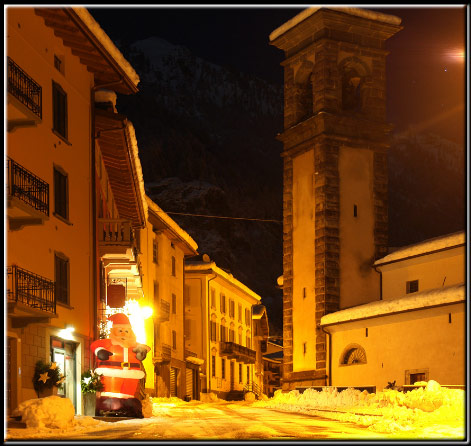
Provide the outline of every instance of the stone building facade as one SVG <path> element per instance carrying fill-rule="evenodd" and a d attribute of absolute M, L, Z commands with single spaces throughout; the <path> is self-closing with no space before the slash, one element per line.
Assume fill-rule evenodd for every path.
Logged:
<path fill-rule="evenodd" d="M 283 389 L 290 389 L 300 385 L 326 385 L 326 336 L 319 324 L 322 316 L 340 309 L 376 300 L 379 290 L 379 276 L 371 267 L 374 261 L 387 253 L 387 160 L 388 138 L 391 126 L 385 122 L 385 100 L 386 40 L 400 30 L 400 18 L 353 8 L 308 8 L 270 34 L 270 43 L 284 51 L 284 130 L 278 138 L 283 142 L 284 178 L 283 207 L 284 218 L 283 241 L 283 316 L 284 350 Z"/>

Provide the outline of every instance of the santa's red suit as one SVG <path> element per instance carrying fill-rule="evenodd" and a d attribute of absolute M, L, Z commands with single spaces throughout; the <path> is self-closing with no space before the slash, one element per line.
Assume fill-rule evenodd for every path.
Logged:
<path fill-rule="evenodd" d="M 137 359 L 136 354 L 133 350 L 138 346 L 128 318 L 123 314 L 116 314 L 107 318 L 113 322 L 113 329 L 109 339 L 103 339 L 94 341 L 90 347 L 92 352 L 96 355 L 102 350 L 112 353 L 107 360 L 102 360 L 97 357 L 97 360 L 95 372 L 103 375 L 104 391 L 100 393 L 102 397 L 121 398 L 134 398 L 140 381 L 146 374 L 141 369 L 141 361 Z M 121 337 L 117 333 L 115 329 L 122 330 L 125 337 Z M 139 346 L 150 348 L 140 344 Z"/>

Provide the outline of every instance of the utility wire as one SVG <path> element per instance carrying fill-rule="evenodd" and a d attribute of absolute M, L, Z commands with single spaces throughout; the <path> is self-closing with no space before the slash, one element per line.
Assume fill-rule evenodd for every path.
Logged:
<path fill-rule="evenodd" d="M 156 211 L 158 212 L 165 213 L 171 215 L 193 216 L 194 217 L 216 218 L 222 219 L 239 220 L 254 221 L 269 222 L 282 223 L 282 221 L 273 219 L 265 219 L 249 218 L 235 217 L 217 216 L 209 215 L 195 214 L 185 213 L 162 211 L 164 210 L 160 211 Z"/>

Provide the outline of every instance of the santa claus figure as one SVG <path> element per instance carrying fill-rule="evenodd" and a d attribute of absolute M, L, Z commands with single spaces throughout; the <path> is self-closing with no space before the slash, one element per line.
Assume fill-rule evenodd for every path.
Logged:
<path fill-rule="evenodd" d="M 137 397 L 140 379 L 144 378 L 145 374 L 141 368 L 141 364 L 150 349 L 147 345 L 137 343 L 136 338 L 128 318 L 125 314 L 119 313 L 107 317 L 113 324 L 109 339 L 102 339 L 94 341 L 91 345 L 91 350 L 97 359 L 95 372 L 103 375 L 104 390 L 97 400 L 97 412 L 101 415 L 128 416 L 142 418 L 142 406 L 140 401 Z"/>

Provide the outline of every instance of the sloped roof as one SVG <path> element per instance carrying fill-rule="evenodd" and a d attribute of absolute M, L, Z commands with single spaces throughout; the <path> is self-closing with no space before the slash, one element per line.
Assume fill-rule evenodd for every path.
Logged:
<path fill-rule="evenodd" d="M 82 64 L 86 65 L 88 70 L 94 74 L 96 85 L 108 85 L 107 87 L 124 94 L 136 93 L 138 89 L 139 77 L 133 68 L 87 10 L 82 7 L 36 7 L 33 11 L 44 19 L 45 25 L 53 29 L 55 36 L 61 38 L 65 46 L 70 47 L 72 53 L 79 58 Z"/>
<path fill-rule="evenodd" d="M 141 167 L 136 145 L 133 126 L 124 115 L 100 109 L 95 109 L 95 123 L 96 135 L 120 218 L 131 221 L 134 228 L 145 227 L 147 205 L 145 201 Z"/>
<path fill-rule="evenodd" d="M 465 232 L 463 231 L 458 232 L 422 241 L 422 242 L 402 247 L 389 254 L 382 258 L 377 260 L 373 265 L 377 266 L 402 260 L 412 257 L 429 254 L 435 252 L 460 246 L 464 246 L 465 242 Z"/>
<path fill-rule="evenodd" d="M 420 310 L 442 305 L 459 303 L 465 301 L 465 288 L 464 284 L 460 284 L 411 294 L 399 299 L 376 301 L 342 310 L 325 315 L 321 319 L 320 325 L 324 326 L 381 316 L 385 316 L 415 310 Z"/>
<path fill-rule="evenodd" d="M 167 214 L 154 202 L 147 196 L 146 196 L 149 212 L 151 218 L 149 220 L 154 227 L 159 230 L 162 230 L 170 240 L 180 244 L 186 255 L 193 255 L 197 254 L 198 245 L 190 235 L 185 231 Z"/>

